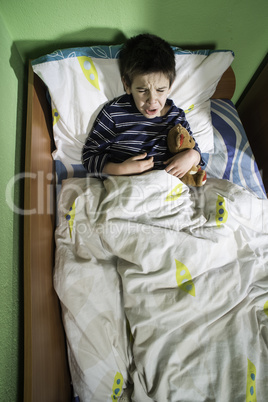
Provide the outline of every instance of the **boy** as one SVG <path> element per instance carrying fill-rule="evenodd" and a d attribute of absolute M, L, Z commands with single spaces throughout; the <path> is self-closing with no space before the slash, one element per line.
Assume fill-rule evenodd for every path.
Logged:
<path fill-rule="evenodd" d="M 120 52 L 119 61 L 120 71 L 126 94 L 106 104 L 96 119 L 91 132 L 83 148 L 82 155 L 82 163 L 87 170 L 96 176 L 107 175 L 128 175 L 139 174 L 154 169 L 165 169 L 168 173 L 180 178 L 194 165 L 202 164 L 201 153 L 196 143 L 194 149 L 187 150 L 173 156 L 167 148 L 167 135 L 172 126 L 180 123 L 192 134 L 183 110 L 176 107 L 172 100 L 168 99 L 172 84 L 175 79 L 175 59 L 173 50 L 167 42 L 156 36 L 148 34 L 142 34 L 128 39 Z"/>

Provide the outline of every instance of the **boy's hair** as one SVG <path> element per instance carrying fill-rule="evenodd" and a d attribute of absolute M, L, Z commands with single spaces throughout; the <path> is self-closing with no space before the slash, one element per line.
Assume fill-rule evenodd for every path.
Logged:
<path fill-rule="evenodd" d="M 126 84 L 126 85 L 130 87 L 136 75 L 143 74 L 157 73 L 161 72 L 168 78 L 171 86 L 176 77 L 175 62 L 175 58 L 174 53 L 170 45 L 164 40 L 157 36 L 150 34 L 140 34 L 127 40 L 120 51 L 119 60 L 120 73 Z"/>

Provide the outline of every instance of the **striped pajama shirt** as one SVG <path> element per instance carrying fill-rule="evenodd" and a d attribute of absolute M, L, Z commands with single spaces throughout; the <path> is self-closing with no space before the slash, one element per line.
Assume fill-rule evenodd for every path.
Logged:
<path fill-rule="evenodd" d="M 143 116 L 136 107 L 132 95 L 125 94 L 106 104 L 97 117 L 90 134 L 87 139 L 82 152 L 82 162 L 87 171 L 98 177 L 100 176 L 104 165 L 108 162 L 120 163 L 133 156 L 147 152 L 147 158 L 154 157 L 154 169 L 165 169 L 163 162 L 173 156 L 169 151 L 167 145 L 167 135 L 170 129 L 175 125 L 179 123 L 187 129 L 192 134 L 183 110 L 176 107 L 171 99 L 167 99 L 167 103 L 170 107 L 169 111 L 163 116 L 157 117 L 150 119 Z M 201 154 L 200 149 L 196 143 L 195 148 Z"/>

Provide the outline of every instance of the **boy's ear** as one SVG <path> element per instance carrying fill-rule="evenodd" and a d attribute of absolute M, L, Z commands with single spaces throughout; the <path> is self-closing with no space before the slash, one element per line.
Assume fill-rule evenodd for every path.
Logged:
<path fill-rule="evenodd" d="M 120 78 L 122 79 L 122 82 L 125 90 L 127 94 L 131 94 L 131 88 L 128 86 L 124 77 Z"/>

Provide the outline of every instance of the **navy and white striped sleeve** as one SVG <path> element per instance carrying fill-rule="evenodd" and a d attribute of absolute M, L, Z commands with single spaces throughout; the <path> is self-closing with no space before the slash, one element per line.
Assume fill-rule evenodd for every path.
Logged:
<path fill-rule="evenodd" d="M 82 151 L 82 163 L 83 165 L 89 173 L 92 173 L 96 176 L 100 176 L 102 171 L 105 164 L 109 159 L 109 153 L 108 151 L 111 143 L 116 135 L 115 128 L 115 124 L 108 111 L 106 105 L 101 111 L 97 117 L 95 121 L 91 131 L 86 141 Z"/>

